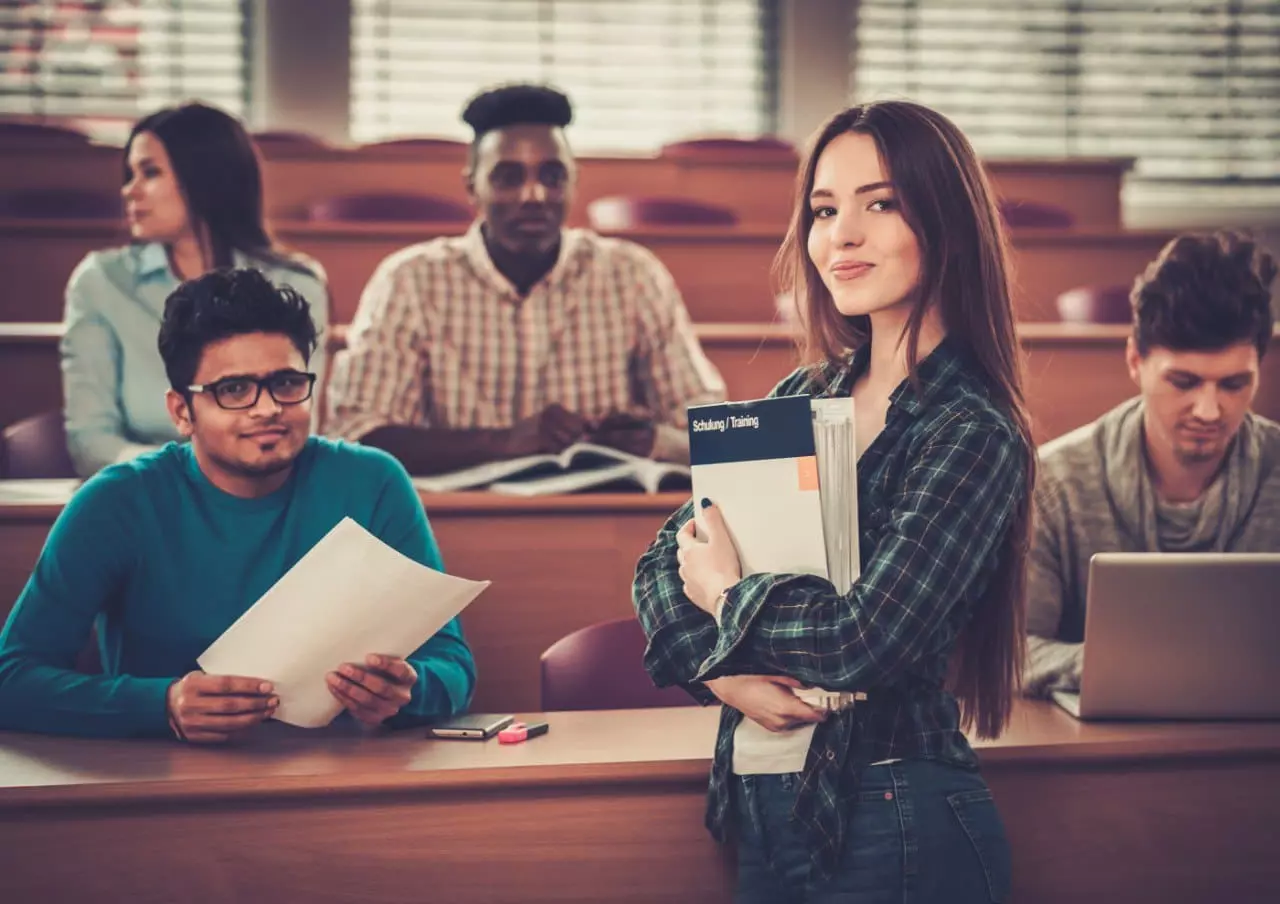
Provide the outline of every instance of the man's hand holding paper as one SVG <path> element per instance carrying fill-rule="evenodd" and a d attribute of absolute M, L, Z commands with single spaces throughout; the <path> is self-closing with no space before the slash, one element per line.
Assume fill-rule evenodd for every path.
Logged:
<path fill-rule="evenodd" d="M 199 657 L 198 664 L 210 674 L 253 675 L 272 684 L 280 703 L 270 717 L 302 727 L 324 727 L 345 708 L 364 724 L 379 724 L 409 704 L 420 677 L 405 658 L 435 634 L 488 586 L 488 582 L 475 582 L 447 575 L 405 557 L 348 518 L 339 523 Z"/>
<path fill-rule="evenodd" d="M 375 727 L 396 714 L 410 702 L 413 688 L 418 676 L 412 665 L 402 658 L 378 654 L 369 654 L 363 664 L 345 663 L 325 677 L 332 694 L 354 718 L 366 726 Z"/>
<path fill-rule="evenodd" d="M 167 709 L 171 728 L 180 739 L 195 743 L 223 743 L 273 716 L 280 702 L 271 683 L 256 678 L 222 675 L 210 675 L 200 671 L 193 671 L 170 685 L 167 697 Z"/>

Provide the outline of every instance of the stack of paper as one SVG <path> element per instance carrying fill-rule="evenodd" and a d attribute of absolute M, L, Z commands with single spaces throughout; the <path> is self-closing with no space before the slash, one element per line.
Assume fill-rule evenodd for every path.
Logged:
<path fill-rule="evenodd" d="M 860 574 L 860 549 L 859 545 L 854 404 L 852 398 L 812 399 L 811 404 L 829 579 L 839 593 L 847 593 Z"/>

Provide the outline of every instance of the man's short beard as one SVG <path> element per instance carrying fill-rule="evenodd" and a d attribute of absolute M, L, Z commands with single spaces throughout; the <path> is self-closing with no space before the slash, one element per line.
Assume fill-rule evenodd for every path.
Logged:
<path fill-rule="evenodd" d="M 1173 451 L 1179 463 L 1185 466 L 1197 465 L 1212 461 L 1222 455 L 1222 450 L 1216 447 L 1176 446 Z"/>
<path fill-rule="evenodd" d="M 261 478 L 277 474 L 290 468 L 295 463 L 296 455 L 289 458 L 270 462 L 260 465 L 246 465 L 240 462 L 228 460 L 218 460 L 218 464 L 226 471 L 237 476 L 249 478 Z"/>

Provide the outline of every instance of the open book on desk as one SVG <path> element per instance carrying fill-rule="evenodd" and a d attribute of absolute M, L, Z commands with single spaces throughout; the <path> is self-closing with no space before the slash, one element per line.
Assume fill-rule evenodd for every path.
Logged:
<path fill-rule="evenodd" d="M 413 478 L 418 490 L 429 492 L 446 492 L 484 488 L 497 493 L 519 496 L 534 496 L 610 490 L 658 492 L 668 490 L 688 489 L 690 485 L 690 469 L 682 465 L 658 462 L 608 447 L 589 443 L 576 443 L 558 454 L 543 454 L 493 462 L 437 476 Z"/>

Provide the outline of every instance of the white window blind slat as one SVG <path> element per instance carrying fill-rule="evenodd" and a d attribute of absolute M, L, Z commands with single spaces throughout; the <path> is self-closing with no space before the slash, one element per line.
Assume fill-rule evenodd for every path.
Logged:
<path fill-rule="evenodd" d="M 566 92 L 574 106 L 573 143 L 578 150 L 652 150 L 667 141 L 697 133 L 756 135 L 769 130 L 771 102 L 766 79 L 766 32 L 758 0 L 484 0 L 422 3 L 411 0 L 352 0 L 351 137 L 363 143 L 403 134 L 434 134 L 467 140 L 470 136 L 459 116 L 469 97 L 496 84 L 523 81 L 549 84 Z"/>
<path fill-rule="evenodd" d="M 1133 156 L 1136 160 L 1132 182 L 1149 184 L 1148 195 L 1201 197 L 1202 186 L 1240 186 L 1256 204 L 1263 198 L 1280 205 L 1280 3 L 1275 0 L 1171 0 L 1161 3 L 1114 0 L 858 0 L 850 92 L 857 101 L 894 97 L 917 99 L 953 117 L 984 156 Z"/>
<path fill-rule="evenodd" d="M 247 99 L 243 0 L 87 0 L 73 4 L 47 0 L 0 6 L 0 116 L 73 119 L 98 128 L 103 137 L 118 137 L 136 118 L 160 106 L 188 100 L 204 100 L 243 116 Z"/>

